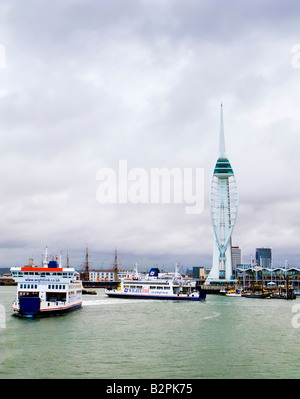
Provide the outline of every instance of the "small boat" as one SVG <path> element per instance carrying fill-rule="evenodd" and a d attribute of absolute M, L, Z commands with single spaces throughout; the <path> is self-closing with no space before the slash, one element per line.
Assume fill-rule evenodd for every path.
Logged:
<path fill-rule="evenodd" d="M 143 278 L 139 277 L 136 275 L 129 278 L 123 278 L 119 286 L 115 289 L 106 289 L 104 293 L 110 297 L 122 298 L 143 299 L 176 300 L 187 301 L 204 301 L 206 297 L 206 292 L 202 290 L 198 291 L 195 287 L 195 282 L 188 280 L 184 280 L 177 270 L 173 276 L 169 277 L 160 273 L 159 268 L 152 268 L 147 276 Z"/>
<path fill-rule="evenodd" d="M 17 283 L 17 299 L 12 303 L 12 308 L 17 315 L 28 317 L 57 314 L 61 314 L 82 307 L 82 283 L 79 277 L 79 273 L 73 268 L 63 268 L 61 265 L 61 258 L 59 264 L 56 257 L 48 261 L 47 248 L 46 249 L 42 267 L 34 266 L 32 258 L 27 266 L 21 267 L 11 267 L 11 273 L 13 278 Z"/>
<path fill-rule="evenodd" d="M 85 295 L 97 295 L 97 294 L 96 290 L 86 289 L 83 288 L 82 290 L 82 294 Z"/>
<path fill-rule="evenodd" d="M 236 289 L 229 290 L 225 295 L 227 296 L 234 297 L 240 297 L 242 296 L 242 292 L 241 290 L 236 288 Z"/>
<path fill-rule="evenodd" d="M 265 293 L 251 293 L 247 292 L 249 293 L 244 293 L 243 296 L 247 298 L 266 298 L 266 299 L 270 298 L 270 294 L 269 292 Z"/>

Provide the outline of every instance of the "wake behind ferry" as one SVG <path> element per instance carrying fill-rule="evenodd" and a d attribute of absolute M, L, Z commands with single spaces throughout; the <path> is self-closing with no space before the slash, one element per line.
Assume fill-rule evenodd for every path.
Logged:
<path fill-rule="evenodd" d="M 17 299 L 12 303 L 12 308 L 16 314 L 29 317 L 64 313 L 82 307 L 82 283 L 79 277 L 79 273 L 73 268 L 63 268 L 61 265 L 61 256 L 59 264 L 56 258 L 48 259 L 47 248 L 46 249 L 42 267 L 35 267 L 31 258 L 29 264 L 23 267 L 12 267 L 11 272 L 13 279 L 18 283 L 17 290 Z"/>
<path fill-rule="evenodd" d="M 190 280 L 184 280 L 178 271 L 176 265 L 176 272 L 171 278 L 166 275 L 161 274 L 158 268 L 152 268 L 149 273 L 145 278 L 142 278 L 137 274 L 122 279 L 120 285 L 114 289 L 106 289 L 104 293 L 110 297 L 124 298 L 147 299 L 174 300 L 204 301 L 206 297 L 206 291 L 199 291 L 195 289 L 195 283 Z"/>

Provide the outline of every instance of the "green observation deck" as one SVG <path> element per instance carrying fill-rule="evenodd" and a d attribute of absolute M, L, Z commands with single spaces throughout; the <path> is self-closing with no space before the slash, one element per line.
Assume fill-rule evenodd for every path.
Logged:
<path fill-rule="evenodd" d="M 233 171 L 231 166 L 227 158 L 219 158 L 217 161 L 214 171 L 214 175 L 224 174 L 229 175 L 233 175 Z"/>

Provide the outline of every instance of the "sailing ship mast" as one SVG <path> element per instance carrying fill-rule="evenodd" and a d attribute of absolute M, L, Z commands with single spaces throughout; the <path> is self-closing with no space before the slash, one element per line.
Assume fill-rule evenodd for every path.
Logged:
<path fill-rule="evenodd" d="M 116 282 L 118 279 L 118 264 L 117 253 L 117 249 L 115 249 L 115 256 L 114 271 L 114 278 Z"/>
<path fill-rule="evenodd" d="M 89 257 L 88 252 L 88 247 L 86 247 L 86 255 L 85 270 L 85 281 L 89 281 L 89 264 L 88 255 Z"/>

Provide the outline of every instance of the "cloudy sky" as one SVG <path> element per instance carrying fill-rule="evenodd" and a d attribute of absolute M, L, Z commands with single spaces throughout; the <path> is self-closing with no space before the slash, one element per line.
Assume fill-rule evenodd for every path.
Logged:
<path fill-rule="evenodd" d="M 127 268 L 137 261 L 141 268 L 157 264 L 166 268 L 178 261 L 186 267 L 196 265 L 210 266 L 212 261 L 213 233 L 210 219 L 209 196 L 212 173 L 217 159 L 221 101 L 223 103 L 226 151 L 238 183 L 240 205 L 232 243 L 241 247 L 244 262 L 248 262 L 256 247 L 272 247 L 274 265 L 284 264 L 286 258 L 290 265 L 300 265 L 300 26 L 300 4 L 294 1 L 138 0 L 1 0 L 0 7 L 0 163 L 0 196 L 1 210 L 0 245 L 1 251 L 0 266 L 24 265 L 32 255 L 38 265 L 46 244 L 52 254 L 62 250 L 64 262 L 68 250 L 72 265 L 79 266 L 84 262 L 85 249 L 88 244 L 93 267 L 110 267 L 117 246 L 122 264 Z M 96 179 L 98 171 L 109 167 L 118 176 L 119 160 L 126 160 L 129 172 L 140 167 L 149 177 L 153 168 L 204 169 L 204 207 L 202 213 L 190 215 L 185 212 L 186 203 L 100 203 L 96 195 L 101 182 Z"/>

